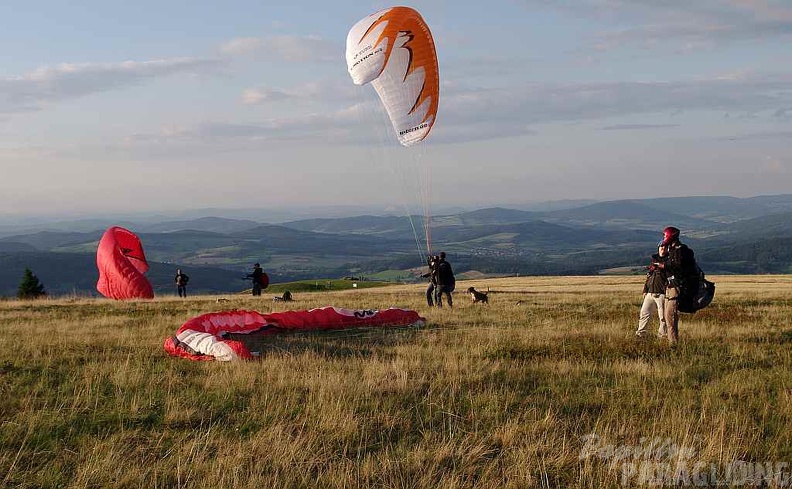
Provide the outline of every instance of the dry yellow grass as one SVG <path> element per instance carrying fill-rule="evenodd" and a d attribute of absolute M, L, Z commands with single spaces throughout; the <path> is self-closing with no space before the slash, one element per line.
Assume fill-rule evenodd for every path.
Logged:
<path fill-rule="evenodd" d="M 456 294 L 454 309 L 427 309 L 422 286 L 399 286 L 351 291 L 296 294 L 296 303 L 272 303 L 268 297 L 228 296 L 224 303 L 207 296 L 136 302 L 67 298 L 32 302 L 0 301 L 0 487 L 37 487 L 633 487 L 653 481 L 633 471 L 681 459 L 720 468 L 748 462 L 752 473 L 742 482 L 755 482 L 758 464 L 792 462 L 792 276 L 714 276 L 719 289 L 712 307 L 681 319 L 681 344 L 675 350 L 660 342 L 634 339 L 643 277 L 526 277 L 460 282 L 456 288 L 491 289 L 490 306 L 472 305 L 464 294 Z M 326 305 L 363 309 L 396 306 L 418 309 L 429 320 L 426 328 L 376 329 L 249 340 L 264 352 L 261 360 L 241 363 L 191 362 L 165 356 L 161 343 L 191 316 L 226 309 L 278 310 L 311 308 Z M 682 455 L 660 454 L 657 461 L 643 453 L 659 441 L 682 450 Z"/>

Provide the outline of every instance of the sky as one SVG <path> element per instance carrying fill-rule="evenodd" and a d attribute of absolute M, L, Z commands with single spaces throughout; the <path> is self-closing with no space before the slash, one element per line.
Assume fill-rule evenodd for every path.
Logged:
<path fill-rule="evenodd" d="M 410 148 L 400 147 L 372 87 L 352 84 L 344 58 L 347 31 L 361 18 L 394 4 L 363 0 L 227 1 L 186 0 L 80 1 L 5 0 L 0 7 L 0 216 L 83 215 L 217 208 L 272 208 L 350 205 L 387 209 L 418 205 L 482 207 L 568 199 L 608 200 L 703 195 L 751 196 L 792 193 L 792 0 L 423 0 L 404 4 L 419 11 L 435 36 L 442 89 L 436 123 L 423 144 Z"/>

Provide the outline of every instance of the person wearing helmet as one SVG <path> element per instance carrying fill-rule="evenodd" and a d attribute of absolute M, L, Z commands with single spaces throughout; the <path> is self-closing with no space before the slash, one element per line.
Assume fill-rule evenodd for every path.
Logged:
<path fill-rule="evenodd" d="M 672 346 L 678 342 L 678 301 L 680 296 L 691 291 L 698 290 L 698 275 L 696 271 L 697 267 L 693 251 L 679 240 L 680 230 L 672 225 L 663 229 L 663 238 L 657 245 L 666 247 L 668 258 L 657 266 L 666 272 L 667 284 L 665 296 L 664 312 L 669 342 Z"/>

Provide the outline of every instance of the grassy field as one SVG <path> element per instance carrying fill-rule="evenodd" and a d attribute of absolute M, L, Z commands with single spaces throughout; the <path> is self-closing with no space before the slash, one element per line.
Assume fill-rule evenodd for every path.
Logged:
<path fill-rule="evenodd" d="M 761 479 L 772 488 L 791 478 L 792 445 L 792 276 L 714 276 L 718 289 L 713 305 L 695 315 L 682 315 L 679 347 L 635 338 L 642 276 L 598 277 L 532 277 L 459 282 L 457 288 L 491 289 L 490 306 L 474 305 L 462 294 L 456 294 L 454 309 L 427 309 L 421 285 L 294 294 L 295 303 L 273 303 L 270 297 L 231 296 L 222 303 L 209 296 L 134 302 L 68 298 L 29 302 L 0 300 L 0 487 L 71 488 L 391 487 L 412 488 L 632 487 L 669 482 L 661 477 L 673 466 L 682 485 L 701 486 L 755 484 Z M 262 359 L 240 363 L 192 362 L 165 356 L 161 343 L 187 319 L 211 311 L 244 308 L 262 312 L 309 308 L 326 305 L 361 309 L 400 306 L 418 309 L 428 320 L 426 327 L 351 331 L 261 339 Z"/>
<path fill-rule="evenodd" d="M 344 280 L 336 279 L 316 279 L 291 282 L 285 282 L 270 285 L 267 290 L 270 294 L 277 295 L 287 290 L 294 294 L 300 292 L 335 291 L 380 287 L 390 285 L 386 282 L 371 280 L 354 280 L 348 279 Z"/>

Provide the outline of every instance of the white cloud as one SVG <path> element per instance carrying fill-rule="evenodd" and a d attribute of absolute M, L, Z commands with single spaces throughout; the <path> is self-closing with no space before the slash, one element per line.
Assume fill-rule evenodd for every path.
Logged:
<path fill-rule="evenodd" d="M 780 107 L 774 112 L 772 116 L 776 119 L 786 121 L 792 119 L 792 107 Z"/>
<path fill-rule="evenodd" d="M 785 174 L 787 170 L 788 165 L 779 158 L 770 156 L 766 156 L 764 160 L 762 166 L 762 171 L 766 173 Z"/>
<path fill-rule="evenodd" d="M 792 74 L 762 76 L 742 74 L 737 77 L 733 76 L 685 81 L 653 82 L 625 82 L 574 84 L 530 84 L 498 89 L 466 88 L 451 84 L 445 88 L 430 142 L 439 143 L 494 139 L 535 134 L 538 126 L 556 123 L 573 123 L 660 114 L 671 121 L 650 123 L 615 123 L 598 128 L 602 130 L 647 130 L 679 127 L 686 113 L 695 112 L 750 114 L 752 118 L 778 119 L 792 103 L 792 95 L 785 91 L 792 81 Z M 175 149 L 194 147 L 201 151 L 226 151 L 232 149 L 262 149 L 270 142 L 297 142 L 309 144 L 358 143 L 390 134 L 391 129 L 378 100 L 373 96 L 366 100 L 323 111 L 314 111 L 282 118 L 271 118 L 254 123 L 240 124 L 218 121 L 180 127 L 169 126 L 157 133 L 136 135 L 129 139 L 136 145 Z M 257 89 L 246 92 L 249 104 L 294 98 L 311 101 L 306 107 L 315 107 L 315 100 L 322 100 L 334 85 L 309 85 L 288 89 Z"/>
<path fill-rule="evenodd" d="M 288 98 L 287 94 L 279 90 L 268 88 L 249 88 L 242 91 L 242 102 L 247 105 L 254 105 Z"/>
<path fill-rule="evenodd" d="M 363 96 L 362 91 L 372 89 L 368 87 L 357 87 L 350 82 L 346 83 L 330 81 L 316 82 L 314 81 L 283 89 L 268 87 L 248 88 L 242 92 L 242 102 L 249 105 L 261 104 L 290 99 L 299 100 L 333 102 L 358 100 Z"/>
<path fill-rule="evenodd" d="M 779 108 L 789 106 L 792 96 L 788 91 L 792 78 L 792 74 L 774 75 L 744 75 L 738 78 L 714 78 L 685 81 L 651 82 L 626 82 L 547 84 L 529 84 L 504 89 L 448 90 L 441 102 L 441 115 L 450 123 L 461 121 L 468 122 L 485 119 L 488 124 L 519 122 L 526 124 L 537 124 L 555 122 L 570 122 L 653 113 L 677 114 L 693 111 L 729 111 L 751 113 L 766 111 L 776 112 Z"/>
<path fill-rule="evenodd" d="M 225 54 L 232 55 L 243 55 L 262 50 L 265 43 L 262 38 L 252 37 L 247 37 L 243 38 L 237 38 L 227 41 L 220 46 L 220 51 Z"/>
<path fill-rule="evenodd" d="M 267 150 L 272 143 L 298 142 L 306 144 L 326 144 L 336 142 L 360 141 L 363 137 L 355 137 L 355 130 L 361 128 L 354 123 L 346 124 L 338 122 L 353 120 L 344 110 L 336 114 L 313 113 L 289 118 L 273 119 L 255 123 L 244 124 L 221 121 L 206 122 L 193 125 L 163 127 L 160 131 L 152 133 L 140 133 L 130 136 L 120 145 L 111 145 L 101 148 L 122 155 L 128 155 L 130 151 L 155 156 L 168 155 L 202 155 L 235 151 L 258 151 Z"/>
<path fill-rule="evenodd" d="M 599 130 L 608 131 L 633 130 L 646 130 L 663 129 L 674 128 L 679 127 L 679 124 L 618 124 L 616 125 L 607 126 L 599 128 Z"/>
<path fill-rule="evenodd" d="M 215 69 L 222 63 L 218 60 L 204 59 L 181 58 L 145 61 L 130 61 L 115 63 L 99 63 L 65 64 L 43 67 L 21 76 L 0 78 L 0 114 L 39 110 L 49 104 L 140 84 L 148 80 L 179 74 L 189 74 L 205 72 Z"/>
<path fill-rule="evenodd" d="M 0 147 L 0 160 L 9 163 L 16 161 L 20 161 L 32 158 L 45 158 L 55 156 L 55 151 L 51 148 L 40 145 L 27 145 L 25 146 L 6 146 Z M 10 168 L 4 168 L 7 170 Z"/>
<path fill-rule="evenodd" d="M 722 140 L 737 141 L 741 142 L 764 141 L 787 141 L 792 142 L 792 131 L 765 131 L 761 132 L 752 132 L 718 139 Z"/>
<path fill-rule="evenodd" d="M 230 56 L 252 56 L 261 59 L 296 62 L 336 61 L 343 60 L 343 49 L 339 43 L 327 41 L 317 36 L 302 36 L 278 35 L 280 36 L 236 38 L 221 44 L 220 51 L 224 54 Z"/>
<path fill-rule="evenodd" d="M 553 3 L 542 0 L 523 0 L 531 7 L 557 8 L 570 15 L 623 26 L 603 31 L 591 41 L 590 47 L 601 50 L 631 47 L 666 49 L 682 52 L 717 47 L 720 43 L 758 39 L 772 39 L 792 36 L 792 6 L 785 0 L 662 0 L 580 0 L 574 4 Z"/>

